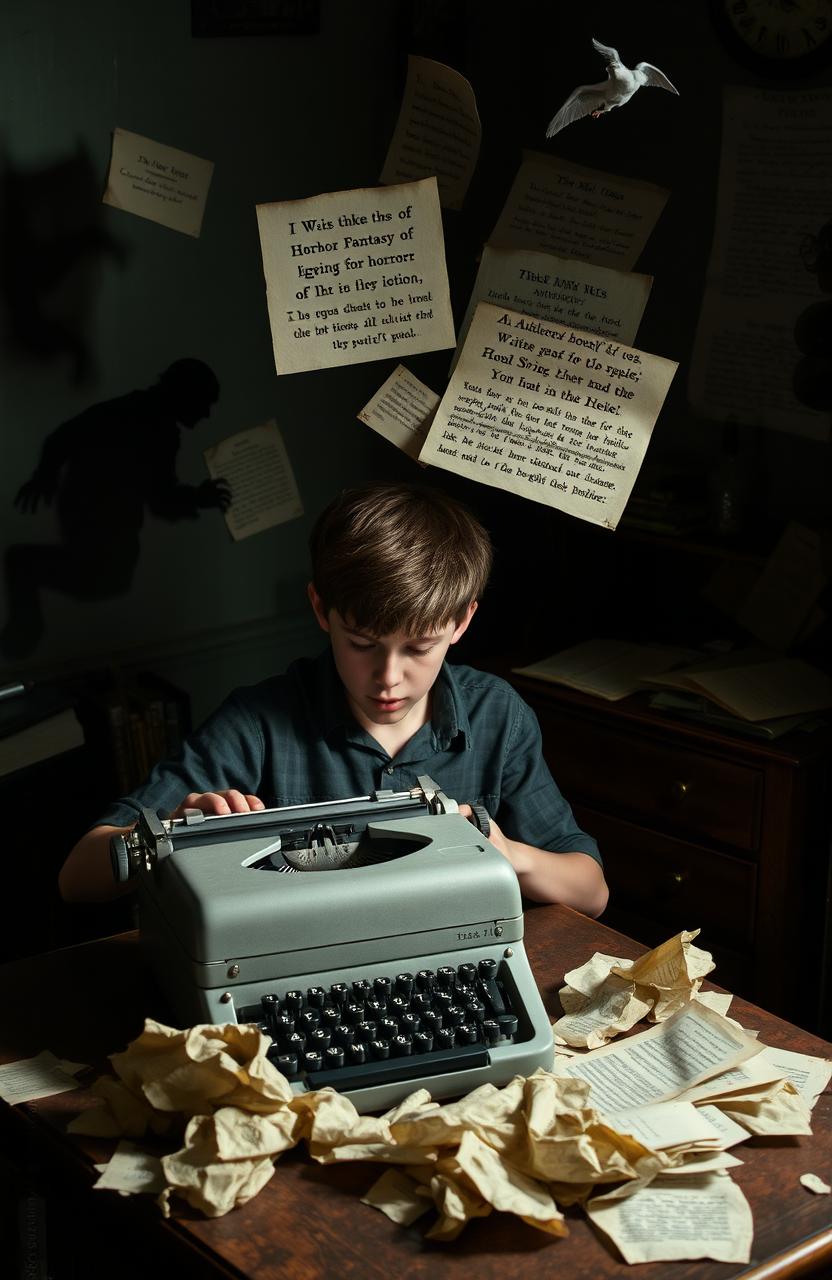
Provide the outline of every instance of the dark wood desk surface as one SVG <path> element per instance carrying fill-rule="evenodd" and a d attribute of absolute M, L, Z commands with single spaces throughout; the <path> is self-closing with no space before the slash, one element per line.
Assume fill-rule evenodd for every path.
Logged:
<path fill-rule="evenodd" d="M 161 1265 L 167 1248 L 188 1261 L 176 1273 L 267 1280 L 328 1280 L 332 1276 L 426 1278 L 436 1275 L 483 1280 L 548 1277 L 559 1267 L 573 1280 L 600 1280 L 634 1274 L 594 1232 L 580 1211 L 567 1210 L 570 1236 L 556 1240 L 503 1213 L 471 1223 L 455 1243 L 438 1246 L 424 1240 L 426 1218 L 405 1229 L 359 1201 L 382 1171 L 377 1164 L 319 1167 L 302 1148 L 279 1159 L 273 1179 L 249 1204 L 217 1220 L 206 1220 L 184 1207 L 172 1221 L 163 1222 L 152 1198 L 85 1194 L 94 1179 L 93 1161 L 108 1158 L 113 1145 L 64 1135 L 64 1124 L 78 1110 L 78 1093 L 66 1093 L 12 1110 L 2 1106 L 3 1125 L 34 1135 L 34 1145 L 68 1167 L 88 1200 L 120 1217 L 131 1238 L 157 1236 L 154 1252 Z M 3 1007 L 0 1060 L 11 1061 L 49 1048 L 61 1057 L 104 1067 L 107 1053 L 119 1051 L 140 1032 L 145 1014 L 167 1021 L 163 998 L 145 972 L 136 934 L 127 934 L 2 966 L 0 973 Z M 731 1173 L 750 1201 L 756 1226 L 750 1266 L 702 1261 L 639 1265 L 638 1280 L 720 1280 L 832 1274 L 832 1204 L 829 1197 L 811 1194 L 798 1183 L 800 1174 L 811 1171 L 832 1182 L 832 1093 L 826 1092 L 815 1105 L 812 1137 L 751 1140 L 735 1150 L 745 1163 Z M 548 1011 L 559 1015 L 558 991 L 565 973 L 599 950 L 634 958 L 645 950 L 639 944 L 563 907 L 535 907 L 527 913 L 525 942 Z M 831 1058 L 832 1045 L 738 999 L 731 1012 L 766 1043 Z"/>

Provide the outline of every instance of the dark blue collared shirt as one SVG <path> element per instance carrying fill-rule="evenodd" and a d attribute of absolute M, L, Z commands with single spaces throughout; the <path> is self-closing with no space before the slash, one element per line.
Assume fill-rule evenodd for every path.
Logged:
<path fill-rule="evenodd" d="M 508 837 L 554 852 L 583 851 L 601 862 L 596 842 L 580 829 L 543 760 L 539 727 L 534 713 L 505 680 L 466 666 L 443 665 L 433 689 L 432 717 L 394 757 L 354 721 L 329 648 L 316 659 L 299 659 L 282 675 L 234 692 L 186 743 L 179 758 L 156 765 L 146 783 L 120 800 L 97 821 L 124 827 L 136 820 L 141 805 L 167 816 L 191 792 L 235 790 L 258 796 L 268 808 L 368 795 L 378 789 L 407 790 L 415 786 L 419 775 L 429 775 L 447 795 L 460 803 L 483 804 Z"/>

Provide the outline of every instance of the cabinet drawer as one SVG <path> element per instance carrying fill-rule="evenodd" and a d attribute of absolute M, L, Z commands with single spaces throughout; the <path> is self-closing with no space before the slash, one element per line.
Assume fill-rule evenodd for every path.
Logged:
<path fill-rule="evenodd" d="M 628 814 L 654 827 L 672 829 L 751 852 L 758 848 L 763 787 L 762 770 L 635 732 L 624 732 L 542 706 L 536 709 L 543 734 L 544 756 L 567 801 Z"/>
<path fill-rule="evenodd" d="M 702 929 L 698 944 L 708 951 L 711 943 L 720 943 L 741 952 L 753 944 L 756 896 L 756 868 L 753 863 L 681 841 L 578 806 L 575 813 L 584 828 L 598 840 L 610 893 L 611 909 L 648 918 L 662 925 L 664 938 L 683 930 Z"/>

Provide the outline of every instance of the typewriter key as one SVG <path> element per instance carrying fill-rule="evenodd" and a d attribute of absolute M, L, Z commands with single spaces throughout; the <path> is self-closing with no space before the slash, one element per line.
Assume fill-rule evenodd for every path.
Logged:
<path fill-rule="evenodd" d="M 518 1026 L 518 1019 L 516 1015 L 509 1013 L 504 1013 L 499 1016 L 498 1021 L 502 1035 L 506 1037 L 511 1037 L 517 1032 Z"/>
<path fill-rule="evenodd" d="M 277 993 L 273 992 L 269 992 L 262 995 L 260 999 L 261 1006 L 264 1013 L 267 1017 L 271 1017 L 279 1009 L 279 997 Z"/>
<path fill-rule="evenodd" d="M 412 1052 L 412 1037 L 402 1034 L 392 1038 L 390 1044 L 391 1054 L 397 1057 L 409 1056 Z"/>
<path fill-rule="evenodd" d="M 399 1021 L 399 1027 L 402 1034 L 411 1034 L 419 1028 L 420 1024 L 420 1017 L 414 1013 L 405 1013 Z"/>
<path fill-rule="evenodd" d="M 356 1029 L 356 1038 L 359 1043 L 367 1044 L 377 1037 L 377 1024 L 373 1021 L 365 1021 L 357 1024 Z"/>
<path fill-rule="evenodd" d="M 287 992 L 283 1003 L 284 1011 L 291 1013 L 298 1013 L 303 1009 L 304 1003 L 304 997 L 302 992 L 297 990 Z"/>
<path fill-rule="evenodd" d="M 443 1026 L 443 1018 L 441 1013 L 434 1009 L 424 1010 L 421 1016 L 421 1020 L 423 1025 L 427 1030 L 435 1032 Z"/>
<path fill-rule="evenodd" d="M 456 979 L 456 970 L 450 966 L 441 966 L 437 971 L 437 985 L 444 990 L 449 990 L 455 985 Z"/>
<path fill-rule="evenodd" d="M 466 1019 L 471 1020 L 480 1021 L 484 1018 L 486 1013 L 485 1006 L 482 1002 L 474 997 L 467 1000 L 465 1004 Z"/>
<path fill-rule="evenodd" d="M 338 1068 L 343 1067 L 345 1060 L 345 1052 L 342 1046 L 332 1045 L 325 1049 L 323 1057 L 324 1068 Z"/>
<path fill-rule="evenodd" d="M 310 1033 L 307 1040 L 307 1046 L 312 1049 L 322 1052 L 330 1047 L 331 1041 L 331 1033 L 329 1029 L 315 1028 Z"/>
<path fill-rule="evenodd" d="M 482 1023 L 482 1031 L 485 1043 L 489 1046 L 493 1046 L 498 1044 L 500 1039 L 500 1027 L 498 1022 L 492 1019 L 485 1019 Z"/>
<path fill-rule="evenodd" d="M 306 1036 L 302 1032 L 296 1031 L 285 1037 L 283 1043 L 284 1051 L 288 1053 L 302 1054 L 306 1046 Z"/>
<path fill-rule="evenodd" d="M 343 1046 L 348 1046 L 354 1043 L 356 1036 L 355 1027 L 351 1025 L 339 1024 L 332 1029 L 332 1041 Z"/>
<path fill-rule="evenodd" d="M 273 1028 L 275 1036 L 284 1038 L 289 1036 L 296 1028 L 295 1019 L 290 1015 L 286 1013 L 280 1013 L 273 1019 Z"/>
<path fill-rule="evenodd" d="M 372 1019 L 380 1019 L 385 1013 L 386 1003 L 374 998 L 366 1000 L 364 1007 L 367 1018 Z"/>
<path fill-rule="evenodd" d="M 355 1002 L 351 1002 L 344 1007 L 343 1014 L 345 1020 L 348 1024 L 355 1025 L 365 1020 L 365 1010 L 363 1004 Z"/>
<path fill-rule="evenodd" d="M 306 1000 L 309 1007 L 322 1009 L 326 1001 L 327 993 L 325 989 L 321 987 L 312 987 L 307 990 L 307 995 Z"/>
<path fill-rule="evenodd" d="M 395 983 L 395 989 L 400 995 L 410 996 L 413 990 L 414 984 L 414 978 L 411 973 L 405 972 L 396 976 Z"/>
<path fill-rule="evenodd" d="M 321 1070 L 323 1065 L 323 1057 L 322 1053 L 314 1050 L 309 1050 L 304 1053 L 303 1058 L 303 1067 L 307 1072 Z"/>
<path fill-rule="evenodd" d="M 388 999 L 392 991 L 392 982 L 390 978 L 386 976 L 379 976 L 374 979 L 373 984 L 373 988 L 377 999 L 382 1002 Z"/>
<path fill-rule="evenodd" d="M 379 1039 L 387 1040 L 398 1033 L 399 1025 L 397 1020 L 391 1017 L 387 1017 L 380 1020 L 378 1025 Z"/>
<path fill-rule="evenodd" d="M 345 983 L 336 983 L 331 986 L 330 991 L 330 999 L 333 1004 L 342 1007 L 347 1003 L 349 996 L 349 989 Z"/>
<path fill-rule="evenodd" d="M 459 982 L 464 985 L 471 985 L 477 976 L 477 967 L 471 963 L 463 963 L 458 967 L 457 974 Z"/>
<path fill-rule="evenodd" d="M 497 962 L 492 958 L 484 958 L 479 961 L 478 969 L 480 977 L 484 979 L 492 979 L 496 976 L 497 970 Z"/>
<path fill-rule="evenodd" d="M 368 1055 L 367 1046 L 360 1044 L 351 1044 L 346 1047 L 345 1051 L 347 1062 L 351 1065 L 360 1065 L 368 1060 Z"/>
<path fill-rule="evenodd" d="M 372 989 L 371 985 L 367 979 L 353 980 L 352 989 L 353 1000 L 358 1003 L 364 1003 L 368 994 Z"/>
<path fill-rule="evenodd" d="M 435 1043 L 437 1048 L 450 1048 L 454 1046 L 455 1034 L 454 1029 L 444 1028 L 440 1028 L 435 1031 L 434 1037 Z"/>
<path fill-rule="evenodd" d="M 298 1058 L 296 1054 L 292 1053 L 285 1053 L 276 1055 L 270 1059 L 275 1067 L 285 1076 L 289 1078 L 298 1075 Z"/>
<path fill-rule="evenodd" d="M 298 1028 L 308 1032 L 312 1030 L 320 1024 L 321 1017 L 320 1010 L 316 1008 L 306 1008 L 298 1015 L 297 1022 Z"/>
<path fill-rule="evenodd" d="M 432 990 L 436 983 L 436 976 L 434 971 L 429 969 L 422 969 L 417 972 L 415 980 L 416 988 L 421 991 L 428 992 Z"/>
<path fill-rule="evenodd" d="M 430 1033 L 423 1031 L 417 1031 L 413 1037 L 413 1047 L 416 1054 L 430 1052 L 433 1048 L 433 1037 Z"/>
<path fill-rule="evenodd" d="M 371 1042 L 369 1048 L 373 1059 L 378 1060 L 383 1060 L 390 1057 L 390 1042 L 381 1040 L 376 1040 Z"/>
<path fill-rule="evenodd" d="M 471 1023 L 462 1023 L 456 1027 L 456 1043 L 461 1045 L 477 1043 L 478 1034 L 476 1025 Z"/>
<path fill-rule="evenodd" d="M 321 1010 L 321 1025 L 332 1027 L 338 1025 L 341 1021 L 341 1011 L 337 1006 L 330 1004 L 325 1004 Z"/>
<path fill-rule="evenodd" d="M 465 1021 L 465 1011 L 464 1007 L 457 1005 L 450 1005 L 445 1012 L 444 1023 L 445 1027 L 457 1027 Z"/>
<path fill-rule="evenodd" d="M 392 1016 L 397 1017 L 409 1011 L 410 1005 L 410 1001 L 408 997 L 403 994 L 399 994 L 393 996 L 388 1003 L 388 1010 Z"/>

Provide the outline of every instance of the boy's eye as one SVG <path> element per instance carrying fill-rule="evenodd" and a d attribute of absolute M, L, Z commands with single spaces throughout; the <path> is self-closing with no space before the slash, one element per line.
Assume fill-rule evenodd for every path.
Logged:
<path fill-rule="evenodd" d="M 369 651 L 373 646 L 371 642 L 362 642 L 351 639 L 349 642 L 351 647 L 356 650 L 363 652 Z"/>
<path fill-rule="evenodd" d="M 433 646 L 431 645 L 424 647 L 420 647 L 410 646 L 410 652 L 416 656 L 425 656 L 429 654 Z"/>

